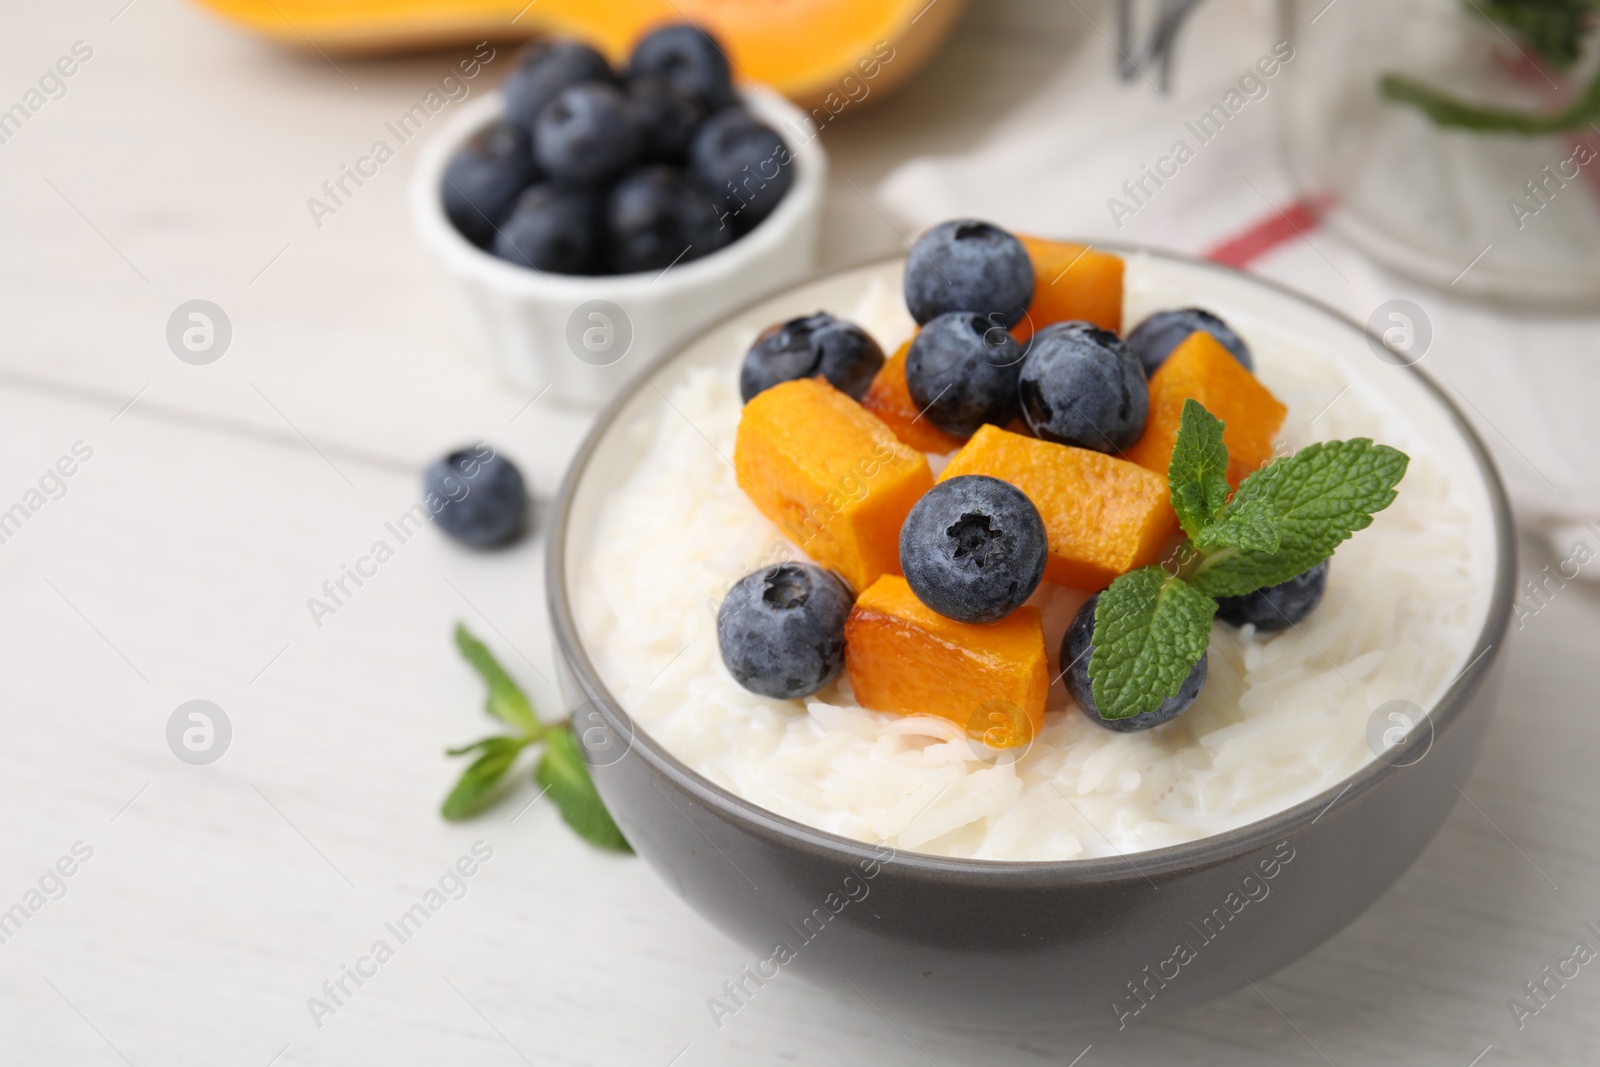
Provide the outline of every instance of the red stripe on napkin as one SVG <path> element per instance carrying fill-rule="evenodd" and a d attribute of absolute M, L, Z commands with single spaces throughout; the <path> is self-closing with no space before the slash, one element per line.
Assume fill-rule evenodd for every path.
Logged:
<path fill-rule="evenodd" d="M 1245 268 L 1280 246 L 1318 228 L 1321 215 L 1332 202 L 1328 197 L 1307 197 L 1297 200 L 1285 208 L 1276 210 L 1238 233 L 1202 253 L 1203 258 L 1228 266 Z"/>

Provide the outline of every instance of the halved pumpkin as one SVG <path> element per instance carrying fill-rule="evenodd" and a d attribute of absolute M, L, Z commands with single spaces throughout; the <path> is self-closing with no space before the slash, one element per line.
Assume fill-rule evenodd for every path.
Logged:
<path fill-rule="evenodd" d="M 465 0 L 198 0 L 202 5 L 254 31 L 293 46 L 356 53 L 426 48 L 530 37 L 540 32 L 555 32 L 585 39 L 619 62 L 643 33 L 666 22 L 691 21 L 710 29 L 727 48 L 737 81 L 769 85 L 805 108 L 823 108 L 819 121 L 883 95 L 903 81 L 936 50 L 964 8 L 965 0 L 729 0 Z"/>

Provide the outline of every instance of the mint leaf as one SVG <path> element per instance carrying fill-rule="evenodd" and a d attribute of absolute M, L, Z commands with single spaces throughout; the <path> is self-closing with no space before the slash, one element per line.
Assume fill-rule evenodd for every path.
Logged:
<path fill-rule="evenodd" d="M 1209 413 L 1199 402 L 1191 398 L 1185 400 L 1168 472 L 1169 489 L 1173 506 L 1184 530 L 1191 538 L 1197 538 L 1200 531 L 1214 520 L 1227 499 L 1230 487 L 1226 479 L 1228 454 L 1222 439 L 1224 424 Z"/>
<path fill-rule="evenodd" d="M 1263 507 L 1275 516 L 1280 545 L 1273 551 L 1247 544 L 1229 545 L 1208 553 L 1187 577 L 1195 590 L 1210 597 L 1237 596 L 1286 581 L 1329 557 L 1351 534 L 1370 525 L 1373 514 L 1387 507 L 1397 496 L 1395 488 L 1405 474 L 1410 459 L 1404 453 L 1364 438 L 1311 444 L 1294 455 L 1276 461 L 1247 477 L 1224 510 L 1218 525 L 1250 526 Z"/>
<path fill-rule="evenodd" d="M 1245 502 L 1202 530 L 1194 539 L 1194 546 L 1203 551 L 1223 547 L 1237 547 L 1271 555 L 1278 551 L 1281 543 L 1281 533 L 1276 513 L 1264 500 L 1254 499 Z"/>
<path fill-rule="evenodd" d="M 1093 698 L 1103 720 L 1125 719 L 1159 707 L 1167 698 L 1176 695 L 1193 666 L 1207 650 L 1216 603 L 1178 578 L 1167 576 L 1159 566 L 1150 566 L 1120 576 L 1101 595 L 1096 607 L 1092 654 L 1088 667 Z"/>
<path fill-rule="evenodd" d="M 529 700 L 520 688 L 499 664 L 487 647 L 467 630 L 463 624 L 458 623 L 455 632 L 456 643 L 463 656 L 476 669 L 487 685 L 488 691 L 486 710 L 489 714 L 528 735 L 530 739 L 540 737 L 547 728 L 538 721 Z"/>
<path fill-rule="evenodd" d="M 599 847 L 625 852 L 633 851 L 602 802 L 582 757 L 570 725 L 550 732 L 546 749 L 535 773 L 535 780 L 546 789 L 566 822 L 584 839 Z"/>
<path fill-rule="evenodd" d="M 465 769 L 454 787 L 441 806 L 441 813 L 446 819 L 457 820 L 467 818 L 488 806 L 497 797 L 496 788 L 515 761 L 522 748 L 531 742 L 533 738 L 489 737 L 473 744 L 449 752 L 455 755 L 477 750 L 483 753 Z"/>

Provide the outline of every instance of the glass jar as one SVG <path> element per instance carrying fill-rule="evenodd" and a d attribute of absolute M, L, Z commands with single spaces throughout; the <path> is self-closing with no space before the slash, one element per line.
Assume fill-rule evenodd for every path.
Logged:
<path fill-rule="evenodd" d="M 1553 23 L 1552 5 L 1500 0 L 1279 0 L 1283 34 L 1296 49 L 1279 113 L 1286 162 L 1302 194 L 1330 228 L 1388 267 L 1445 289 L 1519 304 L 1600 305 L 1600 82 L 1595 74 L 1600 31 L 1578 13 L 1569 24 Z M 1508 19 L 1491 19 L 1488 11 L 1509 12 Z"/>

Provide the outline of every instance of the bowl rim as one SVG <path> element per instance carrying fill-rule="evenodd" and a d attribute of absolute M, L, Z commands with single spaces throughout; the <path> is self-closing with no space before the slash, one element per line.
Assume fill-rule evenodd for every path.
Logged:
<path fill-rule="evenodd" d="M 567 275 L 547 273 L 509 263 L 467 240 L 446 217 L 439 191 L 445 168 L 456 149 L 504 112 L 504 95 L 498 87 L 463 105 L 423 144 L 410 178 L 408 197 L 413 224 L 422 242 L 454 272 L 511 295 L 584 301 L 599 298 L 619 300 L 682 295 L 675 290 L 693 289 L 740 270 L 775 245 L 787 242 L 803 217 L 820 212 L 828 159 L 809 116 L 773 90 L 757 85 L 745 85 L 737 91 L 751 111 L 781 134 L 795 168 L 793 184 L 769 217 L 719 250 L 665 270 L 601 275 Z M 808 139 L 796 144 L 802 130 Z"/>
<path fill-rule="evenodd" d="M 546 594 L 557 654 L 565 661 L 584 699 L 595 704 L 611 729 L 626 737 L 629 747 L 622 758 L 638 755 L 696 799 L 765 838 L 843 862 L 880 860 L 892 853 L 896 869 L 946 880 L 1061 885 L 1137 880 L 1216 866 L 1286 840 L 1318 820 L 1339 801 L 1355 802 L 1408 768 L 1375 759 L 1307 800 L 1236 828 L 1183 843 L 1138 852 L 1059 860 L 998 860 L 942 856 L 858 841 L 782 816 L 719 786 L 675 757 L 633 720 L 607 687 L 583 647 L 567 586 L 567 531 L 577 490 L 592 457 L 625 406 L 702 336 L 774 298 L 837 275 L 903 261 L 905 256 L 877 257 L 821 270 L 795 285 L 752 301 L 653 361 L 598 414 L 566 472 L 552 510 L 545 559 Z M 1409 363 L 1403 366 L 1442 406 L 1474 461 L 1488 499 L 1495 539 L 1493 589 L 1483 624 L 1464 667 L 1428 711 L 1435 738 L 1455 725 L 1495 663 L 1510 621 L 1516 570 L 1515 528 L 1505 486 L 1482 440 L 1443 388 L 1426 372 Z M 1197 257 L 1138 244 L 1086 240 L 1079 242 L 1127 257 L 1146 256 L 1240 278 L 1311 308 L 1381 345 L 1370 330 L 1330 305 L 1279 282 Z"/>

